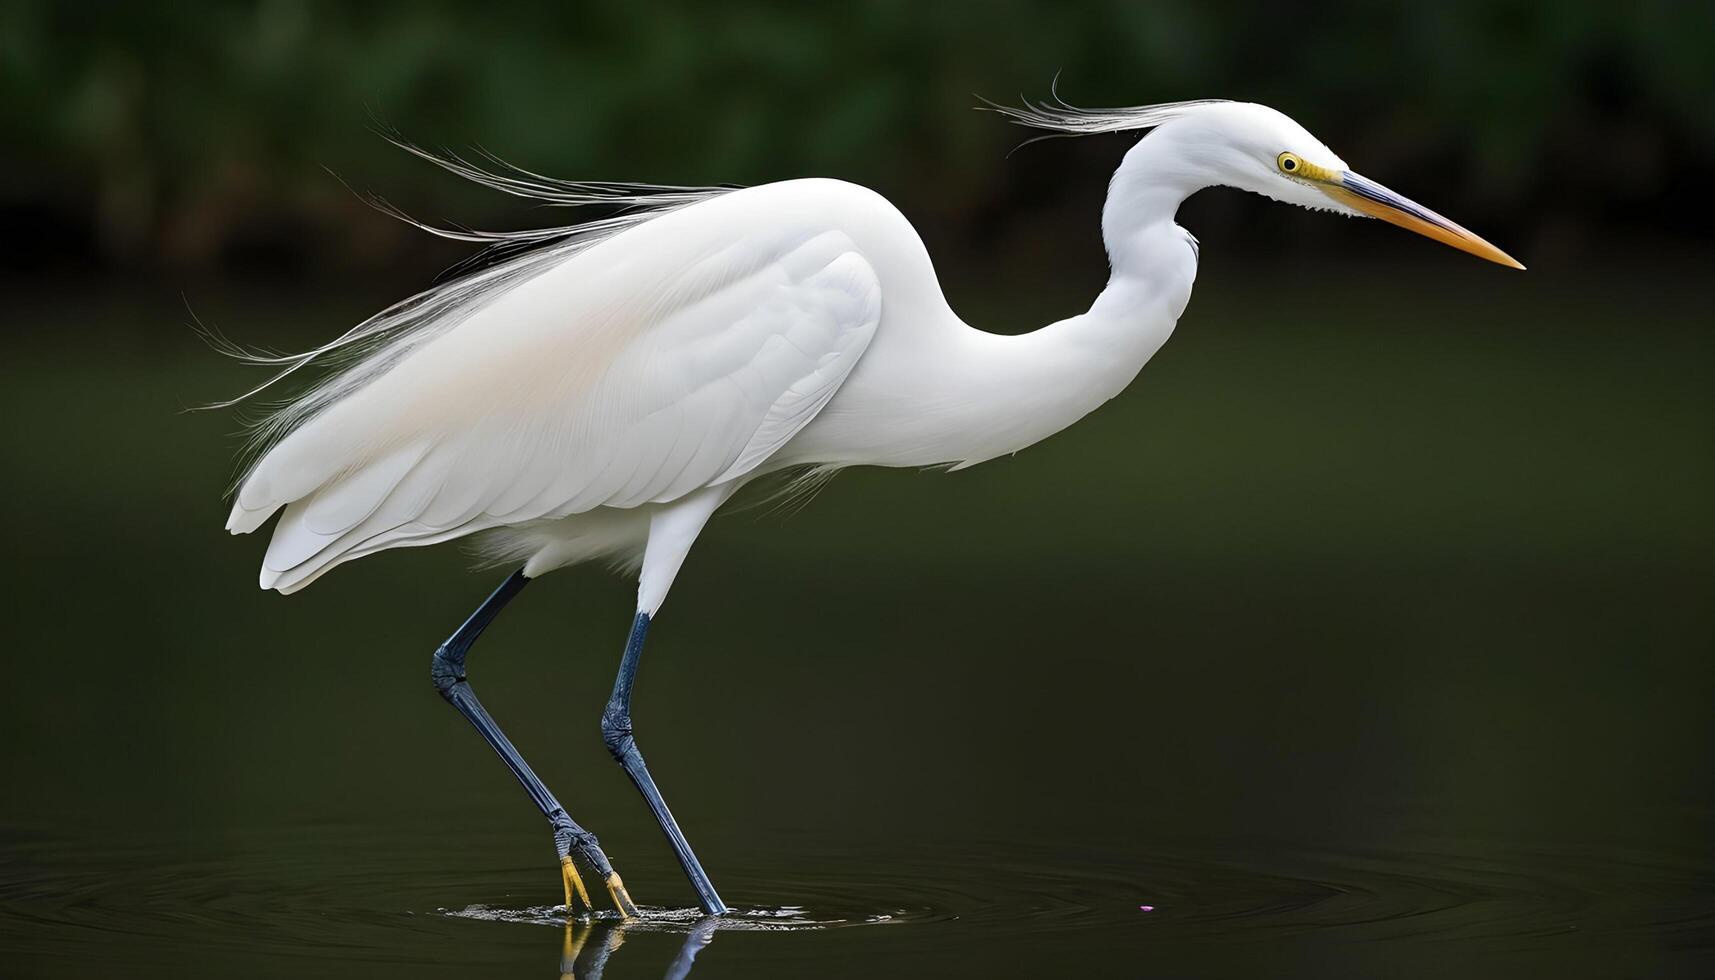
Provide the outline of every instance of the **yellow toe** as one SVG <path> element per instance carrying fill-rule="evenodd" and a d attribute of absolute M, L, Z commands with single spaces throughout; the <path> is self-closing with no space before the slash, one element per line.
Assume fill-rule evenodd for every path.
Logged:
<path fill-rule="evenodd" d="M 617 872 L 611 872 L 606 879 L 606 886 L 615 906 L 625 918 L 637 918 L 639 913 Z"/>
<path fill-rule="evenodd" d="M 581 877 L 570 856 L 563 856 L 561 860 L 562 881 L 565 895 L 565 904 L 574 915 L 585 915 L 594 908 Z M 580 904 L 574 904 L 574 894 L 577 900 Z"/>

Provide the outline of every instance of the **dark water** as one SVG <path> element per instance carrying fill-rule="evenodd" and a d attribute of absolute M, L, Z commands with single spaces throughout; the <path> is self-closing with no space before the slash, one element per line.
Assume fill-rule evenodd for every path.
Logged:
<path fill-rule="evenodd" d="M 253 588 L 261 542 L 220 534 L 232 420 L 177 411 L 235 386 L 239 377 L 161 329 L 178 296 L 102 296 L 22 310 L 48 327 L 4 357 L 8 643 L 0 704 L 0 973 L 9 976 L 932 976 L 1706 976 L 1715 970 L 1715 610 L 1715 351 L 1701 297 L 1648 280 L 1626 286 L 1532 278 L 1527 296 L 1395 279 L 1332 296 L 1286 281 L 1225 290 L 1212 270 L 1174 341 L 1125 398 L 1042 448 L 964 474 L 846 473 L 801 515 L 726 517 L 697 548 L 651 640 L 638 690 L 637 727 L 653 770 L 725 897 L 741 914 L 706 922 L 642 806 L 601 747 L 596 723 L 629 618 L 628 586 L 592 568 L 553 575 L 526 592 L 472 654 L 472 682 L 550 786 L 602 840 L 648 915 L 640 922 L 564 924 L 549 833 L 510 777 L 428 685 L 428 653 L 497 579 L 448 549 L 380 555 L 288 600 Z M 289 338 L 368 306 L 243 294 L 220 319 Z M 1318 323 L 1279 323 L 1276 304 L 1328 311 Z"/>
<path fill-rule="evenodd" d="M 777 837 L 722 875 L 727 891 L 783 903 L 739 908 L 725 920 L 704 919 L 694 908 L 647 907 L 642 921 L 570 923 L 547 899 L 543 869 L 509 866 L 507 841 L 483 832 L 468 835 L 454 857 L 414 851 L 359 827 L 325 826 L 243 834 L 213 854 L 199 839 L 136 838 L 111 851 L 37 835 L 7 841 L 9 959 L 43 973 L 74 975 L 101 966 L 135 976 L 191 970 L 270 975 L 371 975 L 408 966 L 413 973 L 654 976 L 692 961 L 706 974 L 861 975 L 881 963 L 908 974 L 1100 973 L 1150 975 L 1383 969 L 1391 974 L 1480 968 L 1647 974 L 1693 966 L 1715 920 L 1707 861 L 1687 853 L 1468 839 L 1422 840 L 1418 849 L 1315 850 L 1281 841 L 1215 839 L 1143 846 L 972 839 L 912 846 L 882 855 L 805 835 Z"/>
<path fill-rule="evenodd" d="M 699 975 L 863 975 L 880 964 L 909 975 L 1237 975 L 1311 972 L 1416 974 L 1552 970 L 1557 975 L 1694 975 L 1715 924 L 1708 855 L 1635 847 L 1448 838 L 1328 851 L 1280 840 L 1230 839 L 1111 844 L 970 838 L 876 852 L 809 835 L 769 835 L 772 848 L 735 846 L 721 885 L 734 895 L 768 897 L 768 906 L 738 905 L 727 919 L 704 918 L 695 908 L 646 906 L 642 920 L 568 922 L 541 867 L 518 867 L 508 841 L 485 831 L 467 834 L 453 854 L 412 850 L 362 827 L 320 826 L 241 834 L 212 852 L 205 840 L 149 836 L 109 850 L 47 836 L 15 836 L 7 842 L 8 881 L 0 905 L 9 925 L 8 958 L 34 974 L 78 975 L 102 967 L 127 974 L 371 975 L 406 968 L 418 974 L 680 976 L 695 962 Z"/>

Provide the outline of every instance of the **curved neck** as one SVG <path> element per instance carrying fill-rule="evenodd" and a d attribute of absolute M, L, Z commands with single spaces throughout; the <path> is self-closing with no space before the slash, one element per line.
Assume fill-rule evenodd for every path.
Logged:
<path fill-rule="evenodd" d="M 1197 265 L 1194 240 L 1172 220 L 1180 202 L 1203 185 L 1187 177 L 1163 149 L 1172 141 L 1153 134 L 1133 147 L 1112 179 L 1101 225 L 1111 267 L 1109 281 L 1087 312 L 1017 335 L 992 334 L 969 326 L 948 307 L 925 254 L 919 281 L 936 313 L 922 322 L 922 331 L 880 332 L 865 356 L 865 365 L 895 359 L 896 370 L 869 375 L 860 367 L 808 430 L 826 441 L 795 440 L 800 454 L 779 456 L 778 463 L 823 462 L 916 466 L 953 463 L 960 468 L 1020 450 L 1067 427 L 1122 391 L 1169 337 L 1190 296 Z M 872 386 L 869 377 L 887 379 Z"/>
<path fill-rule="evenodd" d="M 1189 299 L 1197 265 L 1196 242 L 1172 220 L 1182 200 L 1203 186 L 1163 152 L 1170 141 L 1145 137 L 1127 155 L 1112 180 L 1103 213 L 1103 235 L 1110 262 L 1110 280 L 1087 312 L 1017 336 L 999 336 L 965 328 L 972 347 L 954 360 L 966 383 L 954 386 L 972 393 L 960 403 L 1001 437 L 980 447 L 970 446 L 958 457 L 970 463 L 1018 450 L 1068 426 L 1122 391 L 1168 338 Z M 993 420 L 1009 418 L 1013 424 L 996 428 Z"/>
<path fill-rule="evenodd" d="M 1195 274 L 1197 254 L 1195 240 L 1172 220 L 1184 199 L 1207 185 L 1207 180 L 1185 164 L 1184 157 L 1165 128 L 1150 132 L 1129 150 L 1111 180 L 1102 215 L 1102 233 L 1111 271 L 1108 283 L 1086 314 L 1048 326 L 1040 333 L 1107 348 L 1123 368 L 1128 367 L 1127 382 L 1165 340 L 1188 301 Z"/>
<path fill-rule="evenodd" d="M 1208 177 L 1188 166 L 1185 152 L 1175 147 L 1170 124 L 1147 133 L 1126 154 L 1111 180 L 1102 215 L 1102 234 L 1114 276 L 1146 273 L 1151 251 L 1138 239 L 1159 234 L 1164 225 L 1174 227 L 1173 220 L 1184 199 L 1209 185 Z"/>

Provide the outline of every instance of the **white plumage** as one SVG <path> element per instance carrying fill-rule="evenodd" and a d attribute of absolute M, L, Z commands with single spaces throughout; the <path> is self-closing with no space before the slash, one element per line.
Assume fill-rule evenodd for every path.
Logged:
<path fill-rule="evenodd" d="M 1461 227 L 1348 171 L 1336 155 L 1286 117 L 1258 105 L 1201 102 L 1087 113 L 1058 105 L 1005 111 L 1024 124 L 1077 133 L 1150 128 L 1115 172 L 1101 219 L 1111 278 L 1088 312 L 1015 337 L 971 329 L 949 309 L 921 240 L 901 213 L 876 193 L 837 180 L 796 180 L 739 190 L 563 183 L 515 169 L 491 173 L 454 158 L 426 157 L 495 189 L 561 205 L 614 204 L 622 211 L 586 225 L 519 233 L 437 232 L 525 252 L 396 304 L 314 352 L 284 357 L 248 357 L 278 370 L 251 395 L 312 365 L 333 367 L 322 382 L 266 419 L 258 432 L 267 446 L 238 489 L 227 528 L 249 533 L 280 513 L 260 574 L 262 587 L 295 592 L 340 563 L 378 551 L 487 533 L 490 555 L 524 562 L 433 654 L 435 688 L 483 734 L 552 825 L 567 907 L 592 909 L 577 863 L 597 873 L 622 916 L 638 910 L 595 838 L 575 823 L 476 699 L 465 674 L 466 650 L 532 576 L 596 556 L 640 566 L 636 613 L 602 722 L 602 739 L 649 806 L 708 915 L 727 911 L 645 766 L 630 719 L 633 684 L 648 628 L 705 522 L 751 478 L 788 467 L 971 465 L 1022 449 L 1072 423 L 1120 392 L 1167 339 L 1188 301 L 1199 258 L 1196 241 L 1173 221 L 1182 200 L 1206 186 L 1232 185 L 1296 204 L 1382 218 L 1499 262 L 1518 264 Z"/>
<path fill-rule="evenodd" d="M 874 272 L 845 234 L 798 219 L 758 226 L 744 234 L 712 237 L 693 209 L 664 216 L 574 256 L 506 291 L 387 371 L 295 428 L 263 457 L 239 490 L 228 527 L 247 532 L 284 507 L 263 567 L 262 586 L 293 592 L 341 561 L 383 548 L 427 543 L 497 527 L 515 527 L 589 512 L 673 501 L 701 487 L 742 479 L 806 425 L 846 378 L 875 333 L 880 317 L 880 291 Z M 724 196 L 697 207 L 732 207 Z"/>
<path fill-rule="evenodd" d="M 1200 102 L 1091 113 L 1039 107 L 1010 113 L 1027 124 L 1075 132 L 1154 127 L 1115 173 L 1102 225 L 1113 277 L 1090 311 L 1022 336 L 999 336 L 969 328 L 948 307 L 921 241 L 906 219 L 881 196 L 852 184 L 812 178 L 731 191 L 556 183 L 526 172 L 488 173 L 456 159 L 436 162 L 502 190 L 564 204 L 619 203 L 641 208 L 584 228 L 462 237 L 490 241 L 541 240 L 540 250 L 427 292 L 311 355 L 271 360 L 290 370 L 354 351 L 361 356 L 275 420 L 276 438 L 239 487 L 227 528 L 245 534 L 281 512 L 260 573 L 262 587 L 294 592 L 342 562 L 388 548 L 424 545 L 489 531 L 492 551 L 525 560 L 528 575 L 601 555 L 644 564 L 639 609 L 653 614 L 704 520 L 740 486 L 760 474 L 795 465 L 965 466 L 1019 450 L 1065 427 L 1119 392 L 1166 339 L 1187 302 L 1196 267 L 1196 242 L 1171 220 L 1182 199 L 1204 186 L 1227 183 L 1297 203 L 1356 213 L 1339 195 L 1279 169 L 1276 155 L 1292 150 L 1323 173 L 1344 174 L 1344 162 L 1285 116 L 1257 105 Z"/>

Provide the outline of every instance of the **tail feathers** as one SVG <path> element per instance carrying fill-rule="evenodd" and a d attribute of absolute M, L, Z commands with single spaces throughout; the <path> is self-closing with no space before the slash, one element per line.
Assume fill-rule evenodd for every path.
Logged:
<path fill-rule="evenodd" d="M 255 531 L 285 505 L 320 495 L 338 484 L 350 483 L 352 477 L 360 477 L 358 488 L 340 498 L 343 504 L 329 504 L 327 510 L 342 513 L 362 504 L 353 498 L 361 496 L 362 488 L 398 471 L 399 462 L 409 451 L 398 449 L 368 461 L 365 450 L 355 441 L 349 426 L 340 425 L 339 413 L 331 412 L 296 429 L 269 450 L 259 459 L 239 487 L 225 528 L 234 535 Z M 317 522 L 322 527 L 338 521 L 338 513 L 325 513 Z M 367 477 L 369 470 L 382 469 L 373 479 Z"/>
<path fill-rule="evenodd" d="M 398 506 L 406 501 L 396 500 L 398 487 L 424 455 L 425 447 L 418 445 L 399 448 L 321 487 L 311 495 L 291 502 L 277 526 L 263 562 L 265 568 L 282 573 L 318 556 L 331 545 L 342 541 L 385 508 L 394 519 L 385 526 L 391 527 L 418 517 L 419 508 Z"/>
<path fill-rule="evenodd" d="M 337 541 L 310 559 L 284 571 L 275 571 L 264 565 L 258 582 L 263 589 L 274 589 L 283 594 L 292 594 L 306 587 L 340 564 L 390 548 L 426 546 L 439 543 L 471 533 L 471 527 L 461 527 L 437 531 L 417 525 L 409 525 L 385 531 L 359 543 L 348 542 L 345 548 Z"/>
<path fill-rule="evenodd" d="M 259 586 L 289 594 L 301 590 L 340 564 L 390 548 L 427 546 L 486 531 L 481 552 L 488 561 L 526 561 L 525 573 L 534 577 L 561 566 L 605 556 L 633 569 L 640 558 L 649 525 L 648 512 L 601 508 L 569 518 L 542 518 L 517 526 L 502 525 L 488 514 L 462 515 L 451 524 L 436 524 L 426 519 L 427 503 L 412 485 L 423 474 L 421 463 L 363 521 L 341 533 L 319 532 L 310 526 L 309 516 L 317 507 L 317 499 L 295 501 L 285 507 L 259 577 Z"/>
<path fill-rule="evenodd" d="M 273 533 L 260 576 L 260 585 L 287 593 L 303 588 L 337 564 L 390 548 L 421 546 L 460 537 L 493 527 L 498 520 L 485 511 L 493 490 L 478 482 L 475 486 L 449 483 L 448 475 L 462 457 L 450 446 L 407 445 L 373 459 L 302 498 L 287 503 Z"/>
<path fill-rule="evenodd" d="M 247 509 L 240 503 L 235 501 L 224 528 L 233 535 L 247 534 L 257 529 L 279 510 L 281 505 L 277 503 L 253 510 Z"/>

